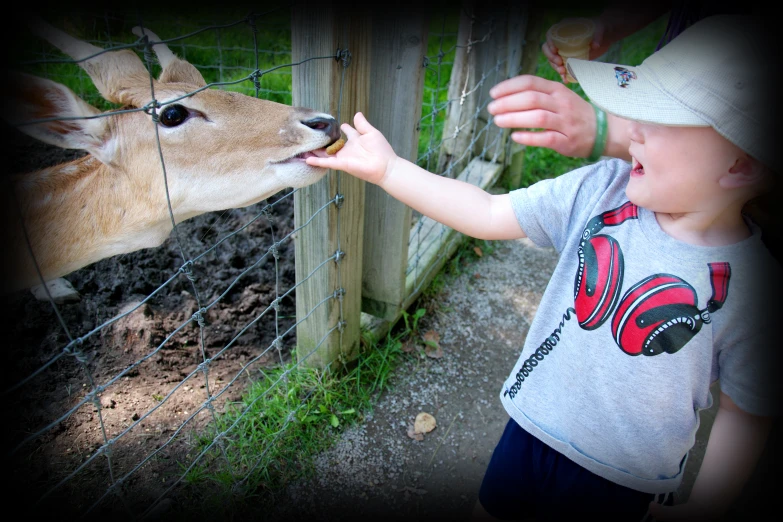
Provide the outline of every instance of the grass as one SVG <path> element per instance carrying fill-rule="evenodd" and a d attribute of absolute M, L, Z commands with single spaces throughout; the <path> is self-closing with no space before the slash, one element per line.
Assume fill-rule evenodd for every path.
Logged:
<path fill-rule="evenodd" d="M 192 6 L 186 18 L 180 13 L 156 6 L 153 10 L 137 10 L 100 13 L 70 9 L 62 12 L 54 11 L 41 15 L 50 23 L 85 41 L 102 48 L 132 44 L 139 39 L 130 30 L 140 23 L 164 40 L 173 40 L 167 44 L 174 53 L 197 67 L 208 84 L 216 84 L 218 88 L 256 96 L 256 87 L 250 75 L 257 69 L 263 73 L 258 79 L 258 97 L 291 105 L 291 88 L 290 11 L 279 6 L 275 9 L 262 11 L 265 15 L 250 19 L 246 9 L 228 8 L 218 11 Z M 84 100 L 103 111 L 118 107 L 102 99 L 86 73 L 73 63 L 50 63 L 67 58 L 51 45 L 25 32 L 19 34 L 20 44 L 13 56 L 24 71 L 60 82 L 79 94 Z M 156 78 L 160 71 L 156 59 L 150 55 L 150 71 Z M 147 62 L 143 48 L 135 48 L 142 61 Z"/>
<path fill-rule="evenodd" d="M 296 363 L 257 372 L 258 378 L 239 402 L 227 404 L 226 412 L 221 414 L 214 432 L 201 434 L 192 450 L 196 455 L 208 448 L 207 456 L 187 473 L 186 482 L 195 488 L 190 491 L 202 511 L 205 504 L 213 510 L 224 511 L 232 508 L 223 504 L 229 498 L 236 502 L 253 500 L 253 509 L 263 509 L 265 502 L 273 502 L 274 492 L 293 480 L 310 475 L 314 470 L 312 458 L 332 445 L 343 430 L 363 420 L 380 394 L 390 386 L 390 377 L 402 360 L 402 341 L 416 331 L 423 312 L 406 318 L 405 327 L 389 333 L 377 344 L 365 338 L 358 360 L 330 371 L 296 367 Z M 221 443 L 214 445 L 215 433 L 225 433 Z"/>
<path fill-rule="evenodd" d="M 359 357 L 351 363 L 329 371 L 298 367 L 293 363 L 257 372 L 257 379 L 240 401 L 228 404 L 212 431 L 199 436 L 193 449 L 192 457 L 206 450 L 207 456 L 187 473 L 185 479 L 200 511 L 212 510 L 214 515 L 225 515 L 227 511 L 244 509 L 252 504 L 252 509 L 262 511 L 268 502 L 274 502 L 275 493 L 292 481 L 312 476 L 315 470 L 313 459 L 334 444 L 345 429 L 363 422 L 381 395 L 392 388 L 395 370 L 409 358 L 422 358 L 421 350 L 406 354 L 403 348 L 406 343 L 413 343 L 423 349 L 426 344 L 422 332 L 424 323 L 441 288 L 485 255 L 491 255 L 495 249 L 493 242 L 467 238 L 411 309 L 402 313 L 401 320 L 381 339 L 376 341 L 364 334 Z M 221 443 L 214 444 L 216 433 L 225 433 Z"/>
<path fill-rule="evenodd" d="M 428 43 L 426 54 L 427 62 L 424 81 L 422 111 L 419 125 L 420 131 L 418 144 L 417 163 L 421 167 L 431 171 L 436 168 L 448 103 L 448 90 L 450 77 L 457 48 L 457 35 L 459 23 L 459 12 L 456 7 L 448 11 L 444 10 L 433 17 L 430 23 Z"/>

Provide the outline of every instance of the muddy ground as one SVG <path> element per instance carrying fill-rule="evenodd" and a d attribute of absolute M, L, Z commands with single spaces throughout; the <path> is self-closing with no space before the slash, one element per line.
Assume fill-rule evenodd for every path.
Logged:
<path fill-rule="evenodd" d="M 221 395 L 215 406 L 239 398 L 246 384 L 258 376 L 259 369 L 288 361 L 295 342 L 295 330 L 285 336 L 280 351 L 270 348 L 272 341 L 295 323 L 294 291 L 282 299 L 279 311 L 267 310 L 274 299 L 294 286 L 294 246 L 291 240 L 280 242 L 278 263 L 268 252 L 273 243 L 286 237 L 293 230 L 293 197 L 288 190 L 250 208 L 206 214 L 182 223 L 163 246 L 106 259 L 66 276 L 81 297 L 78 302 L 62 303 L 55 308 L 48 302 L 36 300 L 28 290 L 2 297 L 3 364 L 5 472 L 8 498 L 27 506 L 36 514 L 55 514 L 69 519 L 88 512 L 123 519 L 138 515 L 182 475 L 182 465 L 194 461 L 197 433 L 212 417 L 210 410 L 200 408 L 209 396 Z M 6 174 L 25 172 L 79 157 L 81 152 L 53 148 L 13 132 L 7 142 L 13 162 Z M 186 260 L 202 254 L 219 240 L 250 222 L 254 222 L 192 265 L 193 281 L 178 271 Z M 192 315 L 224 294 L 220 301 L 206 313 L 203 346 L 199 326 Z M 106 491 L 111 484 L 125 476 L 123 500 Z M 94 455 L 107 440 L 116 439 L 109 454 Z M 104 386 L 96 402 L 84 400 L 96 386 Z M 136 306 L 173 276 L 173 280 L 141 306 Z M 109 320 L 130 309 L 134 312 L 98 330 Z M 196 371 L 200 363 L 211 358 L 207 373 Z M 255 319 L 259 319 L 240 336 L 235 336 Z M 83 343 L 70 341 L 83 336 Z"/>

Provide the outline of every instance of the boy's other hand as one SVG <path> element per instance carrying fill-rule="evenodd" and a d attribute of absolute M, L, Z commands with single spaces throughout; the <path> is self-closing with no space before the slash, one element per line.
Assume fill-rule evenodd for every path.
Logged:
<path fill-rule="evenodd" d="M 511 134 L 512 140 L 520 144 L 537 147 L 546 147 L 566 156 L 577 157 L 588 157 L 592 150 L 596 133 L 596 118 L 594 108 L 576 93 L 563 84 L 531 75 L 521 75 L 499 83 L 490 89 L 490 96 L 495 99 L 486 107 L 494 117 L 494 123 L 500 128 L 533 129 L 544 129 L 537 131 L 516 131 Z"/>
<path fill-rule="evenodd" d="M 344 124 L 340 127 L 347 137 L 346 145 L 333 156 L 324 158 L 320 157 L 308 157 L 306 161 L 308 165 L 344 171 L 359 178 L 371 183 L 381 185 L 397 156 L 383 134 L 372 126 L 366 119 L 362 113 L 358 112 L 354 117 L 355 128 L 348 124 Z"/>

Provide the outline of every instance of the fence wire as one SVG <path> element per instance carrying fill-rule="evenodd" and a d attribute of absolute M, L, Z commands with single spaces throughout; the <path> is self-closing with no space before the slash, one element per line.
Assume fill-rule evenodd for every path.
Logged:
<path fill-rule="evenodd" d="M 336 259 L 338 253 L 324 260 L 301 281 L 294 281 L 292 238 L 336 201 L 329 201 L 298 228 L 293 228 L 293 190 L 285 190 L 252 207 L 210 213 L 176 224 L 168 191 L 170 184 L 157 126 L 160 108 L 208 88 L 228 90 L 291 105 L 291 68 L 303 62 L 291 63 L 289 12 L 280 8 L 260 13 L 252 12 L 221 20 L 185 20 L 160 13 L 121 12 L 52 14 L 49 19 L 68 22 L 80 38 L 105 50 L 97 54 L 128 48 L 137 52 L 150 73 L 150 104 L 137 108 L 120 108 L 104 100 L 83 71 L 48 44 L 36 42 L 19 66 L 35 74 L 66 84 L 97 108 L 113 111 L 97 117 L 112 118 L 131 112 L 145 112 L 150 118 L 150 133 L 154 133 L 173 231 L 161 248 L 115 256 L 68 275 L 75 285 L 95 293 L 75 303 L 37 302 L 27 292 L 14 295 L 8 308 L 19 310 L 13 328 L 15 364 L 3 396 L 15 404 L 7 457 L 20 485 L 17 493 L 40 513 L 54 509 L 66 516 L 117 515 L 129 519 L 145 518 L 182 483 L 191 483 L 208 474 L 227 475 L 231 490 L 253 490 L 266 474 L 280 437 L 313 406 L 308 401 L 323 374 L 300 368 L 325 340 L 339 329 L 343 319 L 326 331 L 311 353 L 292 357 L 296 327 L 322 305 L 341 296 L 337 290 L 327 295 L 303 317 L 295 318 L 295 289 Z M 134 37 L 129 28 L 138 25 L 152 30 L 179 56 L 197 67 L 208 85 L 175 99 L 158 100 L 152 83 L 161 71 L 146 39 Z M 259 410 L 272 394 L 295 401 L 282 422 L 267 421 Z M 249 451 L 239 445 L 238 425 L 255 433 L 259 443 Z M 288 379 L 293 371 L 311 372 L 314 380 L 309 388 Z M 80 118 L 33 119 L 22 125 Z M 51 166 L 28 161 L 29 170 Z M 304 60 L 334 60 L 333 55 Z"/>
<path fill-rule="evenodd" d="M 490 87 L 518 73 L 519 65 L 509 71 L 507 54 L 492 56 L 491 50 L 499 41 L 505 43 L 506 19 L 494 16 L 478 18 L 472 13 L 457 9 L 452 12 L 444 12 L 440 18 L 440 30 L 431 33 L 429 51 L 425 60 L 426 74 L 422 116 L 418 125 L 422 130 L 417 160 L 418 165 L 431 172 L 477 185 L 483 185 L 485 175 L 493 164 L 501 168 L 507 165 L 506 149 L 507 135 L 498 131 L 486 109 L 491 100 L 488 93 Z M 405 274 L 413 282 L 410 294 L 418 294 L 464 237 L 444 225 L 419 215 L 412 228 L 408 245 L 408 263 Z M 469 19 L 469 31 L 459 31 L 460 17 Z M 457 76 L 461 71 L 454 71 L 455 63 L 466 71 L 463 78 Z"/>
<path fill-rule="evenodd" d="M 337 194 L 297 227 L 293 215 L 294 190 L 284 190 L 253 206 L 201 215 L 176 224 L 168 240 L 158 248 L 111 257 L 67 276 L 84 294 L 79 302 L 37 302 L 27 291 L 13 295 L 6 303 L 5 330 L 11 332 L 4 398 L 12 405 L 6 444 L 8 468 L 17 479 L 13 494 L 37 512 L 55 508 L 64 516 L 118 516 L 132 520 L 152 516 L 167 500 L 181 494 L 182 485 L 219 482 L 215 491 L 252 492 L 292 465 L 278 453 L 294 423 L 309 422 L 326 372 L 304 368 L 308 359 L 332 334 L 341 336 L 346 320 L 342 308 L 343 273 L 337 270 L 336 287 L 326 292 L 310 311 L 297 318 L 294 297 L 297 288 L 333 265 L 354 245 L 342 245 L 295 281 L 293 241 L 297 234 L 337 206 L 336 237 L 350 222 L 341 222 L 341 172 L 336 177 Z M 507 134 L 495 127 L 487 110 L 489 87 L 520 72 L 512 53 L 499 50 L 509 28 L 505 18 L 477 17 L 456 7 L 438 12 L 429 30 L 417 163 L 429 171 L 487 188 L 509 161 Z M 145 40 L 131 34 L 131 27 L 141 25 L 158 34 L 174 53 L 197 67 L 210 89 L 228 90 L 291 105 L 292 69 L 300 64 L 291 62 L 290 6 L 259 12 L 181 16 L 162 12 L 114 11 L 49 16 L 53 22 L 105 51 L 133 49 L 147 65 L 151 88 L 161 69 Z M 150 104 L 136 108 L 119 107 L 104 100 L 82 69 L 46 44 L 30 37 L 19 46 L 28 51 L 19 65 L 31 73 L 63 83 L 111 118 L 142 111 L 150 118 L 149 132 L 156 135 L 160 174 L 170 186 L 155 122 L 161 105 L 185 98 L 158 100 L 150 89 Z M 464 237 L 438 223 L 418 215 L 409 232 L 407 275 L 411 294 L 418 294 Z M 340 305 L 336 323 L 327 327 L 311 352 L 294 356 L 297 326 L 334 300 Z M 39 164 L 46 154 L 21 141 L 14 163 L 20 173 L 80 157 L 66 152 Z M 342 101 L 347 62 L 342 62 L 339 96 Z M 332 55 L 310 57 L 305 60 L 336 60 Z M 171 200 L 167 197 L 170 220 L 174 222 Z M 353 115 L 335 115 L 341 123 Z"/>

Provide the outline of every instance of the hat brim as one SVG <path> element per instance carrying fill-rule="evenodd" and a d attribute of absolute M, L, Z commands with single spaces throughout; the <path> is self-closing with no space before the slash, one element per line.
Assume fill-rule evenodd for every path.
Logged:
<path fill-rule="evenodd" d="M 578 59 L 568 59 L 567 64 L 568 71 L 579 83 L 585 93 L 595 105 L 607 112 L 623 118 L 641 122 L 672 126 L 711 126 L 707 122 L 692 112 L 686 107 L 671 98 L 658 88 L 650 81 L 643 64 L 635 67 Z M 621 67 L 635 73 L 635 78 L 628 79 L 627 83 L 623 88 L 615 73 L 615 67 Z"/>

